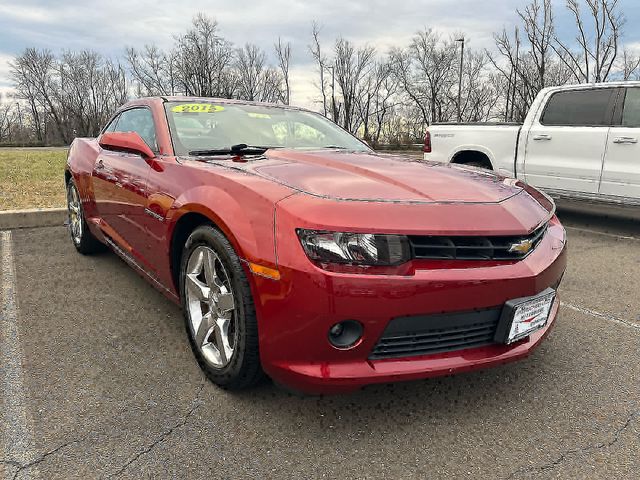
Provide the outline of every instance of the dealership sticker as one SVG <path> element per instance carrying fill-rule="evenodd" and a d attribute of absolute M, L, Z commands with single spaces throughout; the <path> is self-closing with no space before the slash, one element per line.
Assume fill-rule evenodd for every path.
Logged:
<path fill-rule="evenodd" d="M 249 117 L 253 118 L 270 119 L 271 117 L 270 115 L 262 113 L 250 112 L 248 114 Z"/>
<path fill-rule="evenodd" d="M 190 104 L 183 104 L 172 107 L 171 111 L 177 113 L 214 113 L 224 111 L 224 107 L 208 103 L 192 103 Z"/>

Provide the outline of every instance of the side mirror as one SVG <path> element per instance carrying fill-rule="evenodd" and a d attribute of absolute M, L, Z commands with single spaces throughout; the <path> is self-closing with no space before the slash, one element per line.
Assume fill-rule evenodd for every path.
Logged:
<path fill-rule="evenodd" d="M 110 132 L 102 135 L 99 140 L 99 145 L 103 148 L 109 150 L 121 151 L 138 154 L 142 155 L 144 159 L 152 159 L 156 156 L 149 146 L 143 140 L 137 132 Z"/>

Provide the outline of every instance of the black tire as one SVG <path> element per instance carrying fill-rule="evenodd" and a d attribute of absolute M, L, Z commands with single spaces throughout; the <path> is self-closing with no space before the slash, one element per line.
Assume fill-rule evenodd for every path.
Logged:
<path fill-rule="evenodd" d="M 87 224 L 81 200 L 77 189 L 72 179 L 68 181 L 67 188 L 67 206 L 69 230 L 73 245 L 80 254 L 87 255 L 97 253 L 106 250 L 106 246 L 97 239 L 90 231 Z M 76 205 L 79 224 L 79 233 L 74 232 L 74 228 L 72 223 L 74 216 L 72 209 L 72 199 L 75 192 Z"/>
<path fill-rule="evenodd" d="M 260 362 L 257 319 L 253 299 L 248 281 L 239 259 L 232 246 L 223 234 L 213 226 L 204 225 L 195 229 L 188 238 L 183 249 L 180 271 L 180 292 L 186 330 L 193 353 L 200 367 L 212 382 L 225 389 L 238 390 L 253 386 L 260 382 L 264 377 Z M 207 360 L 198 344 L 187 302 L 186 282 L 188 262 L 197 247 L 208 247 L 215 253 L 223 267 L 234 298 L 234 308 L 232 315 L 234 326 L 234 350 L 227 365 L 217 368 Z"/>
<path fill-rule="evenodd" d="M 491 170 L 491 166 L 486 164 L 485 162 L 477 161 L 469 161 L 464 164 L 473 167 Z"/>

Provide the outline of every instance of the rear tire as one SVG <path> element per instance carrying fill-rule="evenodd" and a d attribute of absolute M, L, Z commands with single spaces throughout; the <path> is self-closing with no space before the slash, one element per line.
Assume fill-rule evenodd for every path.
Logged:
<path fill-rule="evenodd" d="M 489 169 L 489 170 L 492 168 L 488 167 L 485 163 L 483 163 L 475 161 L 470 161 L 472 162 L 467 162 L 463 165 L 466 165 L 478 168 Z"/>
<path fill-rule="evenodd" d="M 69 180 L 67 187 L 67 200 L 68 222 L 69 230 L 72 241 L 77 251 L 82 254 L 86 255 L 104 251 L 106 248 L 90 231 L 87 224 L 81 199 L 73 180 Z"/>
<path fill-rule="evenodd" d="M 248 281 L 239 259 L 230 243 L 220 231 L 209 225 L 204 225 L 195 229 L 186 241 L 182 257 L 180 273 L 180 290 L 186 330 L 194 356 L 203 371 L 212 382 L 225 389 L 237 390 L 254 386 L 264 378 L 260 362 L 257 321 L 253 299 Z"/>

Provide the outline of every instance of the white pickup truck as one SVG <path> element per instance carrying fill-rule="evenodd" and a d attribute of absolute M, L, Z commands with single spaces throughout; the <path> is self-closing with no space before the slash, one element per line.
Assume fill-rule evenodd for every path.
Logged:
<path fill-rule="evenodd" d="M 547 88 L 541 91 L 533 103 L 523 124 L 480 123 L 476 124 L 433 124 L 425 135 L 424 160 L 471 165 L 494 170 L 506 176 L 515 177 L 544 190 L 553 197 L 561 199 L 585 200 L 598 203 L 640 207 L 640 82 L 620 82 L 616 83 L 577 85 Z"/>

